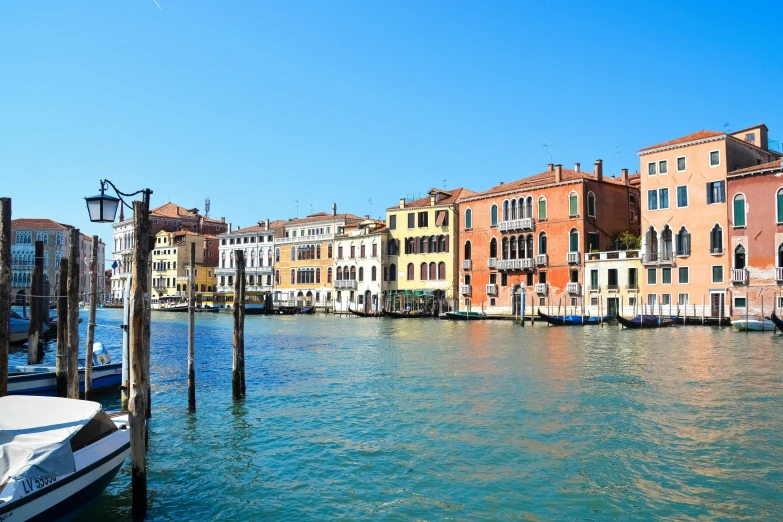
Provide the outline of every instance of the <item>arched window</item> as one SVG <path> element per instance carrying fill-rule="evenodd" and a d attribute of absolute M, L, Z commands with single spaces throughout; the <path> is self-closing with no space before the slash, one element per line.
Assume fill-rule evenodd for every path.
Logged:
<path fill-rule="evenodd" d="M 665 225 L 661 232 L 661 260 L 670 260 L 671 258 L 673 244 L 672 237 L 672 232 L 669 226 Z"/>
<path fill-rule="evenodd" d="M 710 233 L 710 252 L 715 254 L 719 254 L 723 252 L 722 228 L 719 224 L 715 224 Z"/>
<path fill-rule="evenodd" d="M 525 217 L 528 218 L 533 218 L 533 197 L 529 195 L 526 199 L 526 208 Z"/>
<path fill-rule="evenodd" d="M 395 281 L 397 276 L 397 269 L 396 264 L 393 263 L 389 265 L 389 281 Z"/>
<path fill-rule="evenodd" d="M 464 259 L 466 260 L 470 260 L 471 258 L 471 242 L 467 241 L 464 246 Z"/>
<path fill-rule="evenodd" d="M 296 282 L 295 275 L 295 271 L 296 270 L 292 269 L 290 271 L 290 283 L 292 284 Z"/>
<path fill-rule="evenodd" d="M 419 251 L 421 253 L 428 253 L 428 241 L 426 237 L 422 237 L 418 239 L 420 244 Z"/>
<path fill-rule="evenodd" d="M 579 252 L 579 232 L 575 229 L 571 229 L 569 236 L 569 252 Z"/>
<path fill-rule="evenodd" d="M 438 251 L 438 244 L 436 236 L 432 235 L 429 239 L 430 246 L 429 251 L 432 253 L 437 253 Z"/>
<path fill-rule="evenodd" d="M 295 258 L 296 254 L 296 250 L 294 246 L 291 246 L 290 251 L 290 260 L 293 261 L 297 258 Z"/>
<path fill-rule="evenodd" d="M 545 232 L 541 232 L 539 235 L 538 245 L 538 249 L 539 255 L 543 254 L 547 254 L 547 236 Z"/>
<path fill-rule="evenodd" d="M 514 236 L 510 236 L 509 241 L 509 255 L 508 259 L 516 259 L 517 257 L 517 244 L 516 237 Z"/>
<path fill-rule="evenodd" d="M 429 267 L 429 279 L 432 280 L 436 280 L 437 278 L 437 266 L 435 262 L 430 262 Z"/>
<path fill-rule="evenodd" d="M 420 266 L 420 278 L 422 281 L 428 279 L 428 267 L 427 263 L 422 262 Z"/>
<path fill-rule="evenodd" d="M 315 283 L 320 284 L 321 280 L 321 270 L 320 268 L 316 268 L 315 279 Z"/>
<path fill-rule="evenodd" d="M 733 221 L 734 227 L 746 227 L 746 213 L 745 196 L 742 194 L 738 194 L 734 197 L 733 204 Z"/>
<path fill-rule="evenodd" d="M 415 272 L 414 264 L 410 262 L 407 266 L 407 277 L 409 281 L 413 281 L 414 280 Z"/>
<path fill-rule="evenodd" d="M 677 256 L 689 256 L 691 247 L 690 246 L 690 234 L 683 225 L 678 232 L 675 239 L 675 252 Z"/>
<path fill-rule="evenodd" d="M 356 267 L 351 267 L 350 270 L 350 280 L 356 280 Z"/>
<path fill-rule="evenodd" d="M 329 259 L 333 258 L 333 247 L 332 243 L 329 243 L 327 248 L 328 252 L 328 257 Z"/>
<path fill-rule="evenodd" d="M 277 270 L 275 272 L 275 283 L 276 285 L 280 285 L 280 272 L 281 271 Z"/>
<path fill-rule="evenodd" d="M 268 266 L 272 266 L 273 262 L 272 254 L 272 250 L 270 247 L 267 252 L 267 256 Z"/>
<path fill-rule="evenodd" d="M 358 279 L 359 281 L 363 281 L 364 279 L 364 268 L 360 266 L 358 274 Z"/>
<path fill-rule="evenodd" d="M 596 217 L 596 198 L 594 192 L 589 192 L 587 197 L 588 213 L 588 217 Z"/>
<path fill-rule="evenodd" d="M 337 280 L 342 280 L 343 278 L 343 271 L 342 267 L 337 267 L 336 276 Z"/>
<path fill-rule="evenodd" d="M 327 272 L 327 283 L 332 283 L 332 267 L 328 267 Z"/>
<path fill-rule="evenodd" d="M 445 280 L 446 278 L 446 266 L 445 262 L 440 261 L 438 265 L 438 279 L 441 280 Z"/>
<path fill-rule="evenodd" d="M 579 215 L 578 210 L 578 196 L 575 191 L 570 193 L 569 198 L 569 217 L 575 217 Z"/>
<path fill-rule="evenodd" d="M 497 239 L 493 237 L 490 241 L 490 250 L 489 257 L 492 258 L 497 258 Z"/>
<path fill-rule="evenodd" d="M 509 218 L 509 205 L 508 200 L 503 201 L 503 205 L 502 220 L 506 222 Z"/>
<path fill-rule="evenodd" d="M 508 247 L 508 238 L 503 236 L 502 241 L 502 259 L 504 260 L 508 259 L 509 254 Z"/>
<path fill-rule="evenodd" d="M 777 213 L 777 223 L 779 224 L 783 223 L 783 188 L 778 190 L 776 198 Z"/>
<path fill-rule="evenodd" d="M 534 253 L 533 249 L 534 245 L 534 239 L 532 234 L 531 234 L 527 236 L 526 241 L 527 248 L 526 251 L 526 258 L 532 259 L 534 257 Z M 521 238 L 520 236 L 520 240 L 521 242 Z"/>
<path fill-rule="evenodd" d="M 514 198 L 510 203 L 510 219 L 515 220 L 513 219 L 517 219 L 517 202 Z"/>
<path fill-rule="evenodd" d="M 540 197 L 538 201 L 538 221 L 542 221 L 547 219 L 547 201 L 545 197 Z"/>
<path fill-rule="evenodd" d="M 441 235 L 438 240 L 439 242 L 439 252 L 448 252 L 447 240 L 447 236 L 443 235 Z"/>
<path fill-rule="evenodd" d="M 783 243 L 778 247 L 777 260 L 778 260 L 777 267 L 783 267 Z"/>
<path fill-rule="evenodd" d="M 465 213 L 465 229 L 469 231 L 472 227 L 472 209 L 468 208 Z"/>
<path fill-rule="evenodd" d="M 376 266 L 372 266 L 371 271 L 371 281 L 373 281 L 373 282 L 377 280 L 377 268 Z"/>
<path fill-rule="evenodd" d="M 491 219 L 490 226 L 497 226 L 498 220 L 498 208 L 496 204 L 493 204 L 491 208 Z"/>
<path fill-rule="evenodd" d="M 316 246 L 316 259 L 321 259 L 321 246 L 322 245 L 318 244 Z"/>
<path fill-rule="evenodd" d="M 743 245 L 738 245 L 735 250 L 734 257 L 734 269 L 744 269 L 746 266 L 746 254 L 745 249 Z"/>
<path fill-rule="evenodd" d="M 280 260 L 280 248 L 276 248 L 275 253 L 275 262 L 279 262 Z"/>

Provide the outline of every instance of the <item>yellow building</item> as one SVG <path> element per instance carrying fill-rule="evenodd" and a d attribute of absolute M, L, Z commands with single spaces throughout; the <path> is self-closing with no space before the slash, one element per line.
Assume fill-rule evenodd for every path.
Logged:
<path fill-rule="evenodd" d="M 643 300 L 639 298 L 640 290 L 640 275 L 642 271 L 642 260 L 639 250 L 620 250 L 622 251 L 592 252 L 584 254 L 584 288 L 580 289 L 578 282 L 569 282 L 568 292 L 576 295 L 584 293 L 583 303 L 563 302 L 566 314 L 582 314 L 582 305 L 584 313 L 591 316 L 606 315 L 632 317 L 642 312 Z M 659 313 L 657 309 L 652 312 L 647 309 L 647 313 Z M 664 313 L 669 313 L 667 308 Z"/>
<path fill-rule="evenodd" d="M 388 282 L 389 295 L 385 304 L 391 311 L 418 306 L 432 298 L 436 300 L 450 300 L 458 297 L 457 289 L 459 276 L 458 266 L 459 258 L 458 246 L 459 216 L 457 202 L 476 193 L 463 188 L 446 191 L 432 188 L 426 197 L 411 201 L 401 198 L 398 206 L 388 208 L 386 221 L 391 240 L 387 251 L 388 265 L 384 270 L 384 277 Z"/>
<path fill-rule="evenodd" d="M 186 302 L 188 293 L 188 269 L 190 261 L 190 244 L 196 244 L 196 266 L 194 275 L 196 280 L 197 303 L 203 295 L 211 295 L 216 285 L 215 267 L 211 266 L 212 262 L 205 262 L 208 242 L 217 244 L 216 238 L 211 236 L 208 238 L 203 235 L 188 231 L 160 231 L 155 236 L 155 247 L 152 252 L 152 307 L 158 307 Z"/>

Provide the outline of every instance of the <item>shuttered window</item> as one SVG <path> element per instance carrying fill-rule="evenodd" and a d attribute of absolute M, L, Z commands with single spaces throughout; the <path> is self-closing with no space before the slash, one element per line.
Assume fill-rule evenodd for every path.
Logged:
<path fill-rule="evenodd" d="M 538 220 L 546 220 L 547 218 L 547 204 L 546 200 L 542 198 L 543 199 L 539 199 L 538 204 Z"/>
<path fill-rule="evenodd" d="M 579 236 L 578 232 L 574 230 L 570 234 L 570 238 L 569 244 L 570 248 L 569 252 L 578 252 L 579 250 Z"/>
<path fill-rule="evenodd" d="M 578 196 L 575 194 L 571 194 L 569 198 L 569 215 L 572 217 L 578 216 Z"/>
<path fill-rule="evenodd" d="M 734 227 L 742 227 L 746 226 L 745 205 L 745 199 L 743 195 L 739 195 L 734 198 Z"/>

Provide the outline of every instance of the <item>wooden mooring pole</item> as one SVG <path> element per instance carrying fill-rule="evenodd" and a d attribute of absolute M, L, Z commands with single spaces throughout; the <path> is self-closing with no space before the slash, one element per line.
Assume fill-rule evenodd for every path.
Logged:
<path fill-rule="evenodd" d="M 42 301 L 39 297 L 43 295 L 43 251 L 44 249 L 42 241 L 35 241 L 35 252 L 34 267 L 31 275 L 30 296 L 30 310 L 28 326 L 28 364 L 39 364 L 39 344 L 41 340 L 41 333 L 43 318 L 43 314 L 41 309 Z"/>
<path fill-rule="evenodd" d="M 68 267 L 67 296 L 67 347 L 66 351 L 67 367 L 67 397 L 73 399 L 79 399 L 78 351 L 79 341 L 79 289 L 80 267 L 80 229 L 71 228 L 70 233 L 70 243 Z"/>
<path fill-rule="evenodd" d="M 66 347 L 67 341 L 68 310 L 67 305 L 68 279 L 68 258 L 62 258 L 58 267 L 58 275 L 56 295 L 57 315 L 56 376 L 57 396 L 63 398 L 67 397 L 67 373 L 68 363 Z"/>
<path fill-rule="evenodd" d="M 8 375 L 8 365 L 10 338 L 10 313 L 12 273 L 11 268 L 11 198 L 0 198 L 0 300 L 2 304 L 0 308 L 0 397 L 7 395 Z M 8 303 L 4 302 L 7 297 Z"/>
<path fill-rule="evenodd" d="M 233 399 L 242 399 L 245 395 L 244 339 L 245 292 L 245 265 L 244 254 L 242 250 L 235 250 L 235 263 L 236 261 L 234 288 L 234 305 L 233 316 L 234 320 L 233 341 L 233 366 L 232 383 Z"/>
<path fill-rule="evenodd" d="M 98 243 L 99 239 L 97 235 L 93 235 L 92 239 L 90 263 L 89 273 L 90 279 L 90 296 L 87 337 L 86 345 L 84 390 L 85 388 L 85 399 L 89 400 L 92 393 L 93 346 L 94 342 L 97 300 L 97 293 L 98 275 L 97 271 Z"/>
<path fill-rule="evenodd" d="M 195 336 L 195 260 L 195 243 L 190 243 L 190 262 L 188 284 L 189 291 L 188 316 L 188 411 L 196 411 L 196 384 L 194 360 L 195 356 L 194 340 Z"/>

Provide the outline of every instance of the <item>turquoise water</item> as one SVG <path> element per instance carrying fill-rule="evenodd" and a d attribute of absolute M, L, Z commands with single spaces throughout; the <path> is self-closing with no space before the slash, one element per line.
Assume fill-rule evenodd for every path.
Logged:
<path fill-rule="evenodd" d="M 534 520 L 725 519 L 780 519 L 783 514 L 783 336 L 735 333 L 729 329 L 688 327 L 625 332 L 614 326 L 579 328 L 521 327 L 505 321 L 380 320 L 325 316 L 248 317 L 246 325 L 247 399 L 231 401 L 232 319 L 227 315 L 197 317 L 198 412 L 186 413 L 186 316 L 153 315 L 153 401 L 149 461 L 149 520 L 328 520 L 332 519 L 461 520 L 530 519 Z M 127 464 L 110 487 L 78 520 L 130 519 L 130 472 Z M 97 320 L 103 325 L 118 325 L 121 312 L 101 309 Z M 99 327 L 99 340 L 119 340 L 119 329 Z M 117 397 L 104 397 L 107 407 L 117 407 Z"/>

